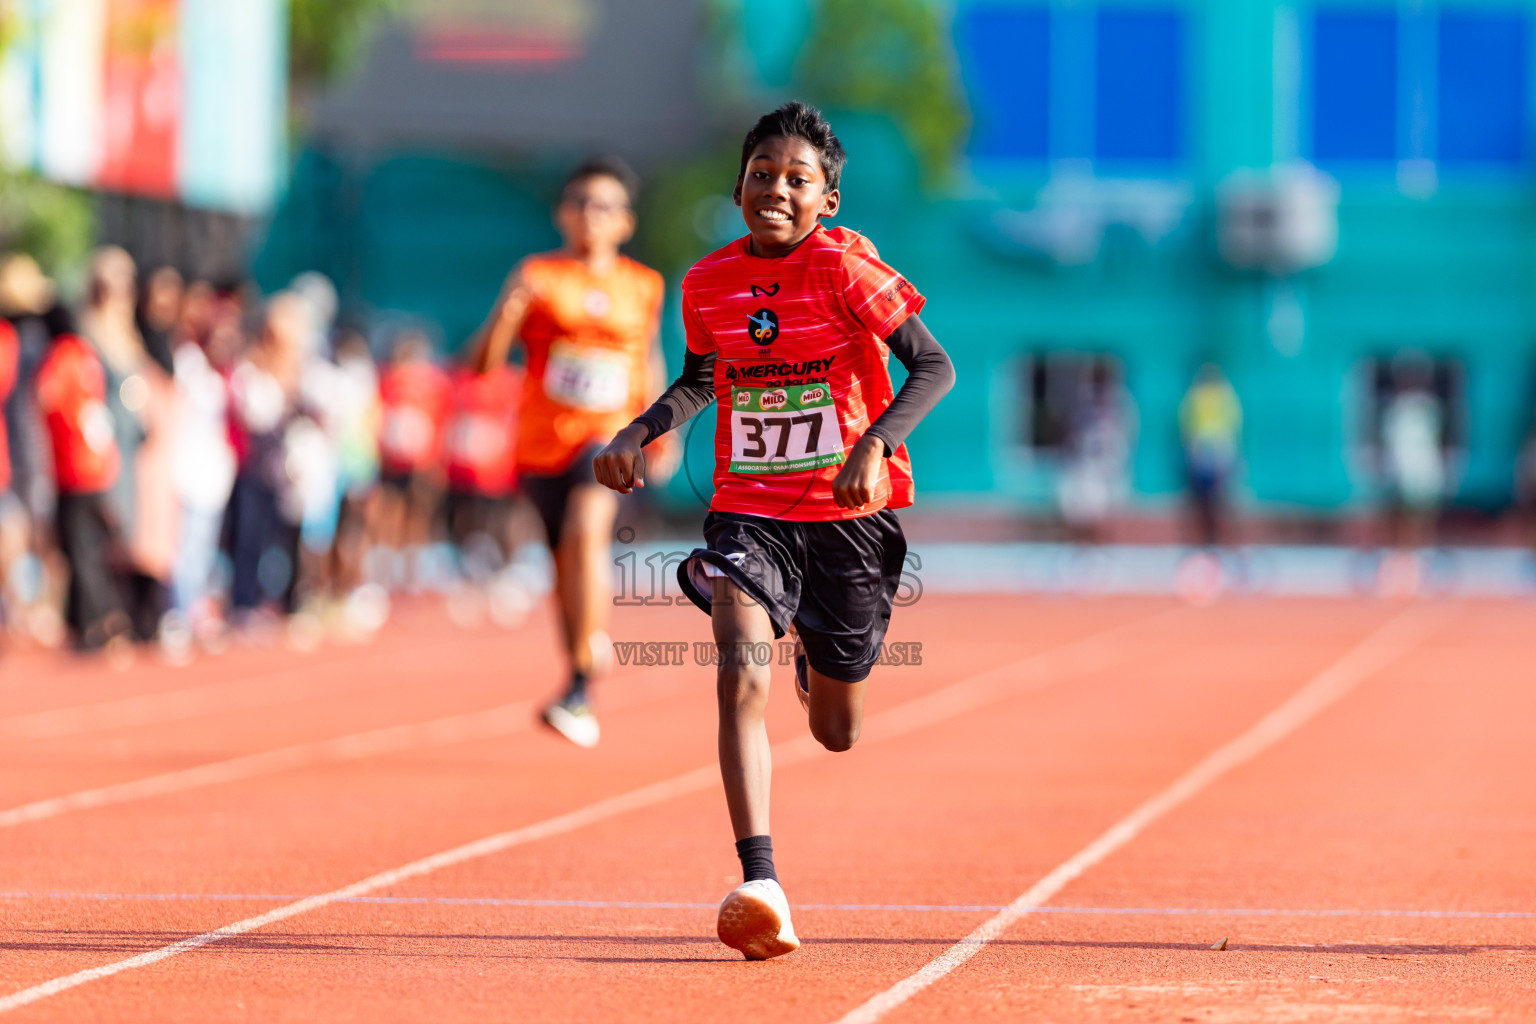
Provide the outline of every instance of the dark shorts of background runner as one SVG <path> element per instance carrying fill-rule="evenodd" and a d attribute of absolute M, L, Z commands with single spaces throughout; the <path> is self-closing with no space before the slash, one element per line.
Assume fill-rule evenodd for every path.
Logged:
<path fill-rule="evenodd" d="M 734 513 L 709 512 L 703 525 L 707 549 L 696 549 L 677 569 L 681 588 L 700 609 L 710 612 L 712 587 L 703 565 L 717 567 L 745 593 L 768 611 L 777 637 L 785 635 L 792 623 L 804 647 L 809 664 L 825 677 L 855 683 L 867 678 L 884 640 L 908 548 L 895 512 L 884 509 L 867 516 L 839 521 L 788 521 Z"/>
<path fill-rule="evenodd" d="M 107 509 L 107 499 L 104 493 L 66 493 L 58 494 L 55 525 L 59 548 L 70 568 L 65 607 L 66 621 L 76 646 L 87 651 L 97 649 L 105 643 L 112 628 L 110 618 L 123 615 L 123 595 L 113 566 L 118 560 L 115 554 L 119 539 Z"/>
<path fill-rule="evenodd" d="M 560 543 L 569 495 L 575 487 L 588 484 L 597 485 L 592 463 L 597 454 L 602 450 L 603 444 L 592 443 L 579 451 L 565 469 L 555 474 L 537 474 L 524 471 L 519 473 L 519 487 L 537 511 L 544 525 L 550 550 L 557 550 Z"/>
<path fill-rule="evenodd" d="M 444 500 L 444 517 L 449 539 L 454 545 L 462 548 L 469 539 L 479 534 L 488 535 L 504 549 L 507 542 L 506 534 L 514 499 L 509 495 L 487 495 L 479 492 L 450 488 Z"/>
<path fill-rule="evenodd" d="M 414 471 L 384 470 L 380 472 L 379 483 L 381 492 L 400 496 L 414 509 L 424 511 L 434 506 L 440 498 L 440 485 L 431 472 L 420 470 Z"/>

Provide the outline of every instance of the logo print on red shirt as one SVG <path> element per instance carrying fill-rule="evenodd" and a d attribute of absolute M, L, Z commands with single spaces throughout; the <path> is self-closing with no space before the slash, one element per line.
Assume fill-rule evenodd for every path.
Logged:
<path fill-rule="evenodd" d="M 779 335 L 780 331 L 778 318 L 775 312 L 766 307 L 749 316 L 748 330 L 755 344 L 759 346 L 769 346 Z"/>

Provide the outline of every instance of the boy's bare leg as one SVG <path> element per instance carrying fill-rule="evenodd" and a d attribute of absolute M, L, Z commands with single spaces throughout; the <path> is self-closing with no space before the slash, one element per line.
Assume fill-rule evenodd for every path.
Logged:
<path fill-rule="evenodd" d="M 582 485 L 572 488 L 568 499 L 559 552 L 556 557 L 556 586 L 567 648 L 573 670 L 588 674 L 595 668 L 592 642 L 594 634 L 606 631 L 612 599 L 611 593 L 613 568 L 610 555 L 613 526 L 617 511 L 617 494 L 599 485 Z"/>
<path fill-rule="evenodd" d="M 808 667 L 809 695 L 809 725 L 813 735 L 828 751 L 841 752 L 851 748 L 860 736 L 868 679 L 852 683 L 825 676 L 812 667 Z"/>
<path fill-rule="evenodd" d="M 723 650 L 717 677 L 717 694 L 719 710 L 719 761 L 735 839 L 768 835 L 771 774 L 771 752 L 764 719 L 770 687 L 770 666 L 756 664 L 754 659 L 731 656 L 746 644 L 767 643 L 771 651 L 775 633 L 767 611 L 726 578 L 713 578 L 712 621 L 715 641 Z"/>

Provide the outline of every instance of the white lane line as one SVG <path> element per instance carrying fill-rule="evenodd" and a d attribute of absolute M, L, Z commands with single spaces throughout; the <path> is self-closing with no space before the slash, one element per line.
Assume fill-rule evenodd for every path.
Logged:
<path fill-rule="evenodd" d="M 409 751 L 502 737 L 531 729 L 541 701 L 523 700 L 483 710 L 383 728 L 251 754 L 33 802 L 0 812 L 0 828 L 13 827 L 66 814 L 317 765 L 359 760 Z M 681 685 L 620 690 L 604 701 L 605 709 L 616 711 L 676 696 L 685 691 Z M 609 680 L 631 677 L 628 673 Z"/>
<path fill-rule="evenodd" d="M 355 760 L 416 749 L 504 736 L 530 728 L 536 705 L 534 701 L 521 701 L 489 709 L 422 722 L 382 728 L 320 741 L 279 748 L 24 804 L 0 812 L 0 829 L 56 817 L 67 813 L 123 803 L 320 764 Z"/>
<path fill-rule="evenodd" d="M 0 718 L 0 738 L 23 740 L 54 739 L 251 709 L 279 704 L 338 696 L 377 685 L 380 674 L 358 672 L 361 665 L 386 658 L 394 666 L 405 656 L 429 654 L 448 647 L 462 647 L 462 639 L 395 650 L 370 652 L 355 660 L 339 657 L 261 673 L 238 679 L 209 682 L 163 692 L 139 695 L 102 702 L 41 710 Z M 334 672 L 328 676 L 324 670 L 344 665 L 348 670 L 340 687 L 318 689 L 315 683 L 317 672 L 324 678 L 335 679 Z"/>
<path fill-rule="evenodd" d="M 530 700 L 490 709 L 270 750 L 32 802 L 0 811 L 0 829 L 71 813 L 321 764 L 361 759 L 428 747 L 503 736 L 529 728 L 535 708 Z M 1112 662 L 1112 638 L 1148 620 L 1141 618 L 1059 648 L 989 670 L 887 712 L 879 721 L 894 736 L 922 726 L 935 714 L 953 716 L 1026 682 L 1094 670 Z M 673 687 L 653 698 L 644 698 L 621 690 L 604 704 L 610 710 L 620 710 L 647 699 L 664 699 L 678 691 Z"/>
<path fill-rule="evenodd" d="M 94 981 L 138 968 L 326 906 L 355 899 L 398 882 L 544 838 L 566 833 L 622 814 L 697 792 L 718 783 L 718 765 L 706 765 L 669 779 L 591 804 L 572 812 L 456 847 L 326 893 L 302 899 L 253 917 L 127 959 L 65 975 L 0 998 L 0 1014 Z M 865 743 L 898 737 L 925 726 L 951 719 L 984 702 L 1022 693 L 1105 667 L 1115 662 L 1114 638 L 1172 614 L 1164 612 L 1126 622 L 1105 631 L 966 678 L 868 719 Z M 780 768 L 827 753 L 811 738 L 804 736 L 773 746 L 773 762 Z"/>
<path fill-rule="evenodd" d="M 836 1024 L 872 1024 L 967 962 L 1010 927 L 1056 895 L 1073 880 L 1133 840 L 1150 825 L 1210 785 L 1214 781 L 1282 741 L 1364 681 L 1413 649 L 1448 614 L 1441 608 L 1416 607 L 1398 614 L 1360 641 L 1243 733 L 1217 749 L 1046 875 L 1014 901 L 924 967 L 839 1018 Z"/>
<path fill-rule="evenodd" d="M 1097 907 L 1046 905 L 1027 908 L 1031 914 L 1120 916 L 1376 917 L 1442 919 L 1534 919 L 1536 911 L 1488 911 L 1379 908 L 1273 908 Z M 491 897 L 355 896 L 337 903 L 593 909 L 716 909 L 718 902 Z M 306 898 L 301 894 L 13 892 L 0 892 L 0 899 L 18 901 L 161 902 L 286 902 Z M 795 902 L 793 911 L 908 913 L 970 913 L 995 912 L 1009 909 L 1006 905 L 871 904 L 823 904 Z"/>
<path fill-rule="evenodd" d="M 299 900 L 260 914 L 124 960 L 62 976 L 0 999 L 0 1014 L 87 983 L 141 967 L 293 917 L 454 865 L 569 831 L 621 814 L 703 789 L 718 779 L 714 766 L 707 766 L 536 824 L 487 837 L 378 874 L 330 892 Z"/>

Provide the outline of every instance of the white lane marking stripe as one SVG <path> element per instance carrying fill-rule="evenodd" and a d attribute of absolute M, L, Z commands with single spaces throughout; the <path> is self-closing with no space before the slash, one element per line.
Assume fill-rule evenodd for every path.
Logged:
<path fill-rule="evenodd" d="M 1066 885 L 1135 838 L 1151 824 L 1201 791 L 1215 780 L 1274 746 L 1377 672 L 1411 650 L 1446 613 L 1442 609 L 1418 607 L 1400 613 L 1361 640 L 1247 730 L 1206 757 L 1046 875 L 1009 905 L 924 967 L 840 1017 L 835 1024 L 872 1024 L 970 960 L 1012 925 L 1058 894 Z"/>
<path fill-rule="evenodd" d="M 337 657 L 264 672 L 237 679 L 206 682 L 173 690 L 94 703 L 34 711 L 0 718 L 0 736 L 30 740 L 53 739 L 270 706 L 276 704 L 333 697 L 372 687 L 378 680 L 377 674 L 358 674 L 359 665 L 384 658 L 395 664 L 403 657 L 425 654 L 447 647 L 462 648 L 462 639 L 450 642 L 413 646 L 400 650 L 375 650 L 354 661 Z M 317 690 L 314 684 L 315 673 L 344 664 L 350 675 L 339 688 Z"/>
<path fill-rule="evenodd" d="M 1536 919 L 1536 911 L 1473 911 L 1378 908 L 1271 908 L 1095 907 L 1044 905 L 1027 908 L 1030 914 L 1126 916 L 1197 916 L 1370 917 L 1450 919 Z M 488 897 L 460 897 L 354 896 L 337 903 L 596 909 L 715 909 L 719 904 L 714 902 Z M 0 899 L 20 901 L 44 900 L 114 902 L 286 902 L 306 898 L 300 894 L 17 892 L 0 892 Z M 970 913 L 995 912 L 1008 909 L 1007 905 L 863 904 L 820 904 L 795 902 L 794 911 L 925 913 Z"/>
<path fill-rule="evenodd" d="M 266 751 L 38 801 L 0 811 L 0 828 L 12 827 L 65 814 L 321 764 L 356 760 L 419 749 L 508 736 L 531 728 L 539 701 L 520 701 L 492 708 L 416 723 L 410 723 Z M 625 690 L 605 702 L 605 708 L 616 711 L 679 695 L 684 688 L 671 686 L 638 692 Z M 620 673 L 609 679 L 631 678 L 647 670 Z"/>
<path fill-rule="evenodd" d="M 500 852 L 516 846 L 566 832 L 630 811 L 702 789 L 717 779 L 713 765 L 646 787 L 526 827 L 494 835 L 372 876 L 348 886 L 281 906 L 265 913 L 124 960 L 62 976 L 0 999 L 0 1014 L 90 982 L 141 967 L 314 910 L 462 862 Z"/>
<path fill-rule="evenodd" d="M 528 728 L 534 708 L 533 702 L 524 701 L 486 710 L 275 749 L 29 803 L 0 811 L 0 829 L 86 810 L 325 763 L 362 759 L 429 746 L 439 746 L 507 735 Z M 1079 672 L 1107 664 L 1109 638 L 1148 620 L 1140 617 L 1099 634 L 979 674 L 885 713 L 886 729 L 896 735 L 922 726 L 931 714 L 957 714 L 987 699 L 1000 686 L 1018 685 L 1007 674 L 1022 668 L 1038 677 L 1055 672 Z M 636 703 L 636 696 L 622 692 L 606 706 L 616 711 Z"/>
<path fill-rule="evenodd" d="M 0 812 L 0 829 L 56 817 L 70 812 L 107 806 L 319 764 L 355 760 L 420 748 L 502 736 L 529 728 L 536 705 L 534 701 L 522 701 L 485 710 L 446 717 L 430 721 L 394 726 L 314 742 L 269 750 L 25 804 Z"/>
<path fill-rule="evenodd" d="M 87 983 L 150 964 L 332 904 L 346 901 L 404 880 L 540 839 L 568 832 L 615 816 L 701 790 L 718 780 L 718 766 L 709 765 L 529 826 L 494 835 L 376 875 L 332 892 L 305 898 L 259 915 L 120 961 L 58 977 L 0 999 L 0 1014 Z M 864 743 L 902 736 L 921 727 L 949 719 L 977 706 L 985 696 L 996 699 L 1040 688 L 1047 683 L 1101 668 L 1113 661 L 1109 639 L 1170 615 L 1166 612 L 1132 620 L 1102 632 L 966 678 L 930 694 L 871 717 L 866 724 L 872 734 Z M 811 737 L 804 736 L 772 747 L 773 761 L 780 768 L 826 753 Z M 1010 686 L 1001 684 L 1009 671 L 1022 676 Z M 925 709 L 922 716 L 911 714 L 913 708 Z"/>

